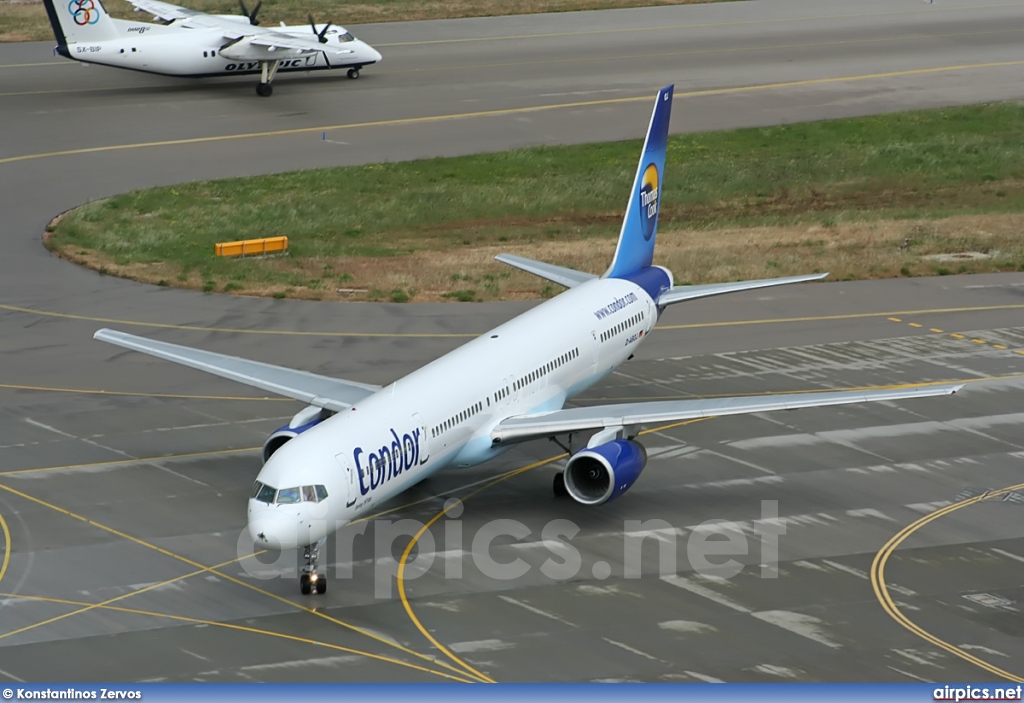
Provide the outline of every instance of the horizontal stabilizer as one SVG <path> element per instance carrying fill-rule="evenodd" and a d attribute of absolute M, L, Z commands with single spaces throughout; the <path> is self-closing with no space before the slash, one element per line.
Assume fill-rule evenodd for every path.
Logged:
<path fill-rule="evenodd" d="M 660 306 L 701 298 L 749 290 L 820 280 L 828 276 L 828 273 L 789 277 L 688 286 L 676 286 L 663 293 L 657 301 Z"/>
<path fill-rule="evenodd" d="M 567 268 L 510 254 L 499 254 L 494 259 L 563 286 L 570 288 L 590 280 L 597 278 L 597 276 Z"/>
<path fill-rule="evenodd" d="M 312 405 L 334 411 L 344 410 L 376 392 L 381 387 L 331 378 L 311 373 L 144 338 L 108 329 L 101 329 L 94 334 L 95 339 L 153 356 Z"/>
<path fill-rule="evenodd" d="M 631 403 L 574 408 L 508 418 L 495 427 L 491 435 L 493 442 L 503 444 L 607 428 L 649 425 L 712 417 L 866 402 L 903 400 L 913 398 L 954 394 L 963 387 L 959 385 L 919 386 L 877 390 L 820 392 L 777 394 L 763 396 L 718 398 Z"/>

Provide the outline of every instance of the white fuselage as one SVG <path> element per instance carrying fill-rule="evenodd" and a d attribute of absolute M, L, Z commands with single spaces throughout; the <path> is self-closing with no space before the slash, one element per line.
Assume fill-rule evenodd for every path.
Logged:
<path fill-rule="evenodd" d="M 84 62 L 165 75 L 187 77 L 203 77 L 261 73 L 261 63 L 255 57 L 240 53 L 236 47 L 227 46 L 223 33 L 220 29 L 191 29 L 167 25 L 128 21 L 111 18 L 117 27 L 119 36 L 101 41 L 80 41 L 67 44 L 68 57 Z M 325 36 L 328 40 L 315 55 L 303 55 L 285 49 L 276 53 L 279 60 L 278 72 L 307 71 L 367 65 L 381 61 L 381 54 L 359 39 L 340 41 L 346 34 L 344 28 L 332 27 Z M 273 28 L 275 32 L 285 33 L 304 39 L 317 38 L 309 25 Z M 240 24 L 248 23 L 246 18 L 238 17 Z"/>
<path fill-rule="evenodd" d="M 595 279 L 578 286 L 479 337 L 292 439 L 271 456 L 258 476 L 258 483 L 278 489 L 321 485 L 327 488 L 328 498 L 317 503 L 268 504 L 253 497 L 248 506 L 249 529 L 254 538 L 268 548 L 286 549 L 312 544 L 445 467 L 469 467 L 494 458 L 508 448 L 491 442 L 493 426 L 510 416 L 561 409 L 566 400 L 590 387 L 630 357 L 658 319 L 657 305 L 643 288 L 629 280 Z"/>

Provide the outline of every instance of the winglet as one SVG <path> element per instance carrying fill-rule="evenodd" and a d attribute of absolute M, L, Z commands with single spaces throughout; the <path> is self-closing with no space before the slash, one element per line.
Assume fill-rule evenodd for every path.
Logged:
<path fill-rule="evenodd" d="M 663 180 L 674 86 L 669 85 L 658 93 L 620 234 L 618 244 L 612 264 L 603 277 L 622 277 L 630 275 L 652 265 Z"/>

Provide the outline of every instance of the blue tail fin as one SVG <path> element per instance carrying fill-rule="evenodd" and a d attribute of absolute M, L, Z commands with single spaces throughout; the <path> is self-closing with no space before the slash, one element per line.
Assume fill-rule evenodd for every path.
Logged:
<path fill-rule="evenodd" d="M 628 276 L 652 264 L 665 161 L 674 86 L 670 85 L 660 91 L 657 97 L 621 231 L 613 262 L 604 277 L 621 277 Z"/>

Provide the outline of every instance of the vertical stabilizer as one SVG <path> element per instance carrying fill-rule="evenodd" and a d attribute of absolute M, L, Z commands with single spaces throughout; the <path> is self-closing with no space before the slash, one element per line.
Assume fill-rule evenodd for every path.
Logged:
<path fill-rule="evenodd" d="M 652 264 L 666 156 L 667 142 L 674 86 L 671 85 L 659 91 L 652 115 L 613 261 L 604 277 L 621 277 L 630 275 Z"/>
<path fill-rule="evenodd" d="M 84 42 L 100 42 L 118 38 L 119 34 L 113 21 L 100 0 L 43 0 L 49 19 L 57 41 L 59 53 L 70 58 L 87 58 L 87 54 L 80 56 L 71 54 L 67 49 L 67 45 Z"/>

